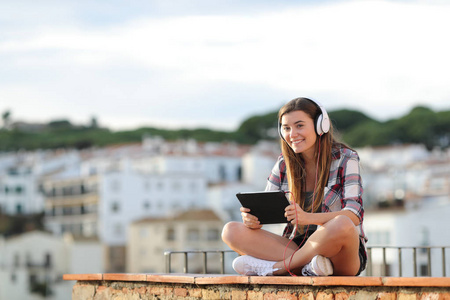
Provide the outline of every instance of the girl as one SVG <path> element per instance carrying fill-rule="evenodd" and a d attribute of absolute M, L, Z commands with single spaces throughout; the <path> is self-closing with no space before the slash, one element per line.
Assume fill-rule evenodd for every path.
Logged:
<path fill-rule="evenodd" d="M 289 222 L 281 236 L 264 230 L 256 217 L 246 208 L 241 208 L 242 222 L 230 222 L 225 225 L 222 235 L 223 240 L 232 249 L 241 255 L 233 261 L 233 268 L 240 274 L 249 276 L 284 275 L 326 276 L 331 275 L 359 275 L 365 268 L 367 257 L 365 247 L 366 238 L 362 228 L 363 215 L 362 196 L 363 189 L 360 175 L 359 158 L 356 152 L 347 146 L 336 141 L 333 136 L 333 127 L 324 108 L 309 98 L 295 98 L 280 109 L 278 116 L 282 152 L 269 177 L 266 190 L 278 190 L 289 191 L 290 205 L 285 208 L 285 215 Z"/>

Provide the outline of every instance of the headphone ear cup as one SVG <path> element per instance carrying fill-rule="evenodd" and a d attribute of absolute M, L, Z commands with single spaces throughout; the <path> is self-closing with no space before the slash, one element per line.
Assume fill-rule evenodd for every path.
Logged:
<path fill-rule="evenodd" d="M 323 116 L 321 113 L 317 118 L 315 126 L 316 131 L 317 135 L 321 136 L 324 132 L 322 128 L 322 124 Z"/>

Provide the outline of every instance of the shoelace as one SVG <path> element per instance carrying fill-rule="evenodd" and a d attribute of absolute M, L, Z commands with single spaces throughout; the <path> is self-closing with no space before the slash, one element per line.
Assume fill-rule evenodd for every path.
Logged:
<path fill-rule="evenodd" d="M 306 265 L 305 265 L 302 270 L 302 275 L 305 276 L 317 276 L 317 275 L 312 269 L 310 263 Z"/>
<path fill-rule="evenodd" d="M 256 272 L 257 275 L 261 276 L 265 276 L 268 274 L 273 272 L 273 270 L 271 264 L 271 263 L 262 262 L 258 261 L 254 261 L 250 264 L 248 264 L 248 271 L 246 272 L 252 271 Z"/>

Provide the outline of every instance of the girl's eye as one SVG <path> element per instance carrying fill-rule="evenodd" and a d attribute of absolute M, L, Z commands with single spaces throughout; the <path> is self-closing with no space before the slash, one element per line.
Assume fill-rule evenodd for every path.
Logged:
<path fill-rule="evenodd" d="M 286 127 L 283 127 L 283 131 L 287 132 L 287 130 L 288 132 L 290 128 Z"/>

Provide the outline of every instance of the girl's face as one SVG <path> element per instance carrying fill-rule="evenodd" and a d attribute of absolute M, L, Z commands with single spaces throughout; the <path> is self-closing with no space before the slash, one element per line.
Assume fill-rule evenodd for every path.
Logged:
<path fill-rule="evenodd" d="M 314 127 L 314 122 L 312 118 L 307 114 L 301 110 L 297 110 L 284 114 L 281 119 L 281 132 L 288 145 L 292 148 L 295 153 L 302 153 L 309 158 L 314 158 L 315 144 L 317 137 Z"/>

